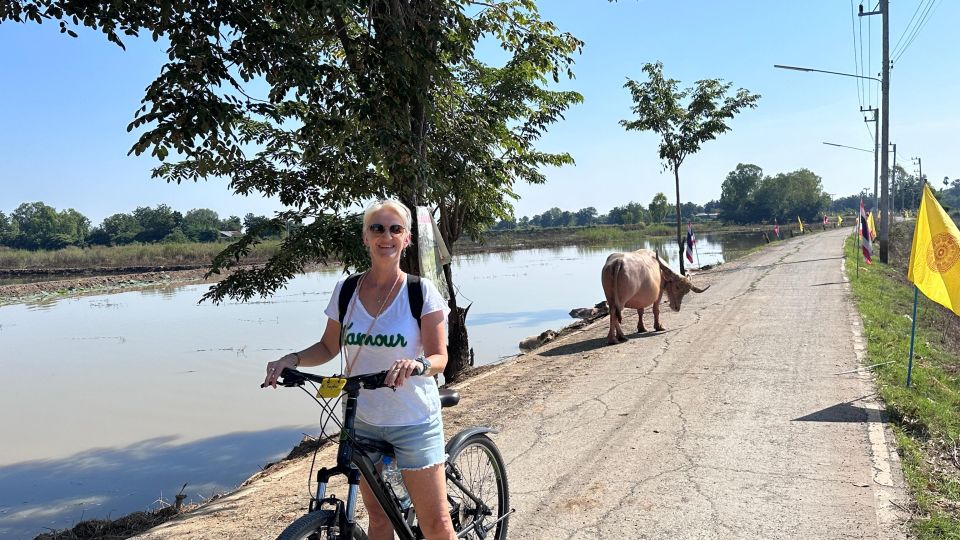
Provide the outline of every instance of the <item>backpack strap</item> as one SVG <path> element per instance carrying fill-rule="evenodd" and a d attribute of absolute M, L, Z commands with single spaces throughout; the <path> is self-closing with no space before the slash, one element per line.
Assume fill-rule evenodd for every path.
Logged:
<path fill-rule="evenodd" d="M 338 304 L 339 322 L 343 325 L 344 319 L 351 299 L 356 289 L 362 273 L 358 273 L 350 276 L 344 281 L 338 297 Z"/>
<path fill-rule="evenodd" d="M 423 293 L 421 285 L 421 278 L 418 276 L 407 274 L 407 285 L 409 302 L 412 315 L 418 323 L 418 329 L 421 325 L 421 315 L 424 303 Z"/>
<path fill-rule="evenodd" d="M 409 274 L 406 278 L 409 303 L 412 316 L 417 322 L 419 328 L 421 325 L 421 315 L 424 303 L 423 293 L 421 285 L 421 277 Z M 343 325 L 344 319 L 351 299 L 357 287 L 360 278 L 362 274 L 358 273 L 348 277 L 343 284 L 338 297 L 338 304 L 339 322 Z"/>

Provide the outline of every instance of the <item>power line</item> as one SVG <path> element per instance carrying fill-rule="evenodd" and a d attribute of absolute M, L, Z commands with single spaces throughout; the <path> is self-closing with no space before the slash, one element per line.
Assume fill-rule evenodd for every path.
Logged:
<path fill-rule="evenodd" d="M 853 0 L 850 0 L 851 12 L 851 27 L 853 42 L 854 64 L 856 75 L 863 75 L 862 71 L 860 71 L 862 60 L 858 63 L 857 44 L 856 25 L 854 21 L 855 17 L 855 12 Z M 863 108 L 863 104 L 864 84 L 861 84 L 860 78 L 855 82 L 857 83 L 858 101 L 861 108 Z"/>
<path fill-rule="evenodd" d="M 895 53 L 895 56 L 890 63 L 896 63 L 914 41 L 927 22 L 930 20 L 930 17 L 938 4 L 938 0 L 931 0 L 926 11 L 921 15 L 921 19 L 916 26 L 914 31 L 906 43 L 899 51 Z"/>
<path fill-rule="evenodd" d="M 920 0 L 910 20 L 905 27 L 901 35 L 898 39 L 894 48 L 895 52 L 903 42 L 903 39 L 909 29 L 921 7 L 926 0 Z"/>
<path fill-rule="evenodd" d="M 867 68 L 871 70 L 872 64 L 872 50 L 873 46 L 872 33 L 872 19 L 868 19 L 868 59 Z M 869 94 L 870 99 L 869 104 L 871 107 L 873 103 L 872 101 L 873 97 L 871 91 Z M 870 88 L 872 91 L 872 84 Z"/>

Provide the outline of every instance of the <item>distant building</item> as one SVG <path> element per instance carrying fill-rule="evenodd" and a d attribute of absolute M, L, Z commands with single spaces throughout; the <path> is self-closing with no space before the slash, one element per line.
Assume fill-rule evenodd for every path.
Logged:
<path fill-rule="evenodd" d="M 697 213 L 694 217 L 699 221 L 717 220 L 719 216 L 719 213 Z"/>
<path fill-rule="evenodd" d="M 236 231 L 219 231 L 218 237 L 221 239 L 230 239 L 242 236 L 242 232 L 238 230 Z"/>

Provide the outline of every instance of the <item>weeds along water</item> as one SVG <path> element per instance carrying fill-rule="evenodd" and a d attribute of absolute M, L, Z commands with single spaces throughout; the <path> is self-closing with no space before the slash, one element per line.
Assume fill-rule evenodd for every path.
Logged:
<path fill-rule="evenodd" d="M 914 286 L 906 280 L 914 223 L 908 222 L 895 225 L 890 234 L 890 264 L 882 264 L 876 256 L 872 265 L 865 265 L 858 253 L 856 238 L 848 238 L 845 245 L 846 268 L 856 304 L 863 320 L 867 349 L 866 363 L 870 365 L 888 363 L 875 368 L 874 377 L 895 434 L 907 484 L 915 506 L 911 511 L 910 528 L 919 540 L 960 538 L 960 375 L 960 317 L 920 294 L 917 310 L 917 321 L 911 387 L 906 387 L 914 292 Z"/>
<path fill-rule="evenodd" d="M 39 250 L 35 251 L 18 249 L 0 248 L 0 269 L 45 269 L 111 267 L 180 265 L 208 265 L 214 256 L 224 249 L 228 244 L 224 243 L 171 243 L 169 244 L 142 244 L 118 246 L 96 246 L 81 248 L 73 246 L 58 250 Z M 250 256 L 253 261 L 264 261 L 277 252 L 280 241 L 264 241 L 253 247 Z"/>

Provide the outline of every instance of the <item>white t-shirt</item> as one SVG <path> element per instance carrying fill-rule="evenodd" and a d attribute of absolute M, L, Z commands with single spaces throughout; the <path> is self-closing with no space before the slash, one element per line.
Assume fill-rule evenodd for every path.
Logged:
<path fill-rule="evenodd" d="M 400 290 L 390 305 L 386 306 L 367 336 L 367 332 L 375 315 L 368 313 L 360 300 L 354 302 L 359 290 L 355 291 L 347 308 L 343 324 L 345 328 L 344 341 L 347 360 L 353 362 L 351 375 L 372 373 L 389 369 L 397 359 L 413 359 L 423 354 L 420 330 L 411 312 L 406 281 L 400 283 Z M 358 399 L 357 418 L 369 424 L 379 426 L 398 426 L 415 425 L 433 421 L 440 413 L 438 389 L 433 377 L 416 376 L 408 378 L 402 386 L 395 391 L 391 389 L 361 390 Z M 423 293 L 423 307 L 421 316 L 442 310 L 445 319 L 450 310 L 446 302 L 432 281 L 422 278 L 420 282 Z M 325 314 L 332 320 L 339 320 L 339 295 L 346 276 L 336 284 Z M 359 348 L 359 356 L 354 360 Z"/>

